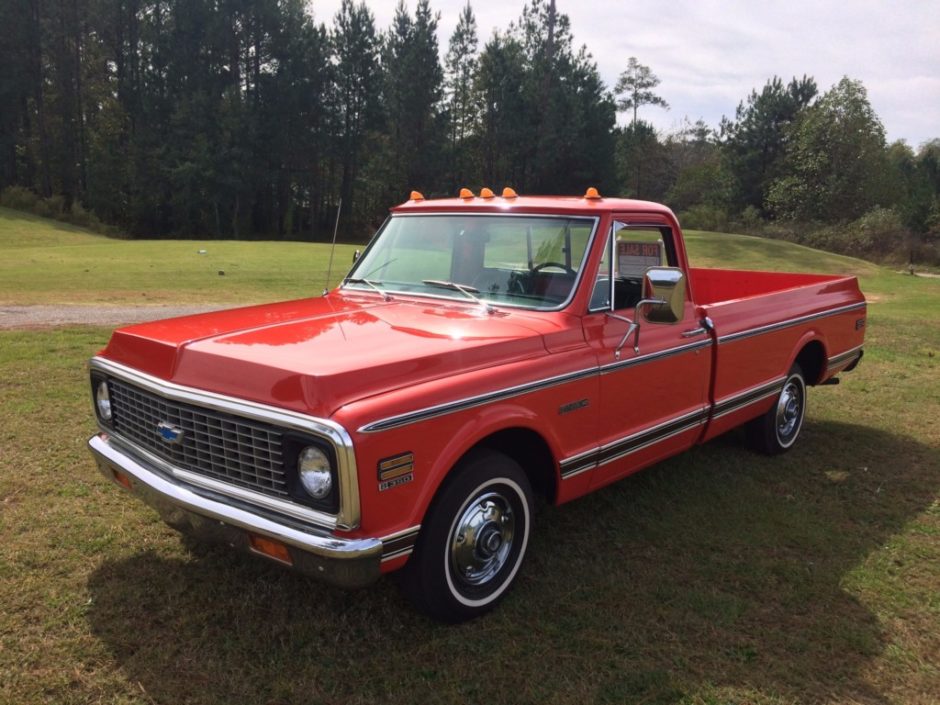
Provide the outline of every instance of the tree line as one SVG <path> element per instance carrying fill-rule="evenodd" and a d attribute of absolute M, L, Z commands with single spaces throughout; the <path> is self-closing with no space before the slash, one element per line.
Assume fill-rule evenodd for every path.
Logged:
<path fill-rule="evenodd" d="M 7 0 L 0 7 L 0 184 L 6 202 L 28 204 L 112 225 L 136 236 L 328 238 L 339 207 L 345 233 L 360 238 L 413 188 L 430 196 L 454 194 L 461 186 L 510 186 L 527 193 L 579 193 L 592 184 L 605 193 L 664 201 L 700 225 L 756 227 L 779 222 L 845 223 L 882 209 L 906 231 L 926 239 L 940 227 L 940 141 L 929 142 L 916 152 L 902 143 L 890 145 L 860 83 L 847 78 L 821 96 L 813 79 L 771 80 L 714 129 L 699 121 L 664 137 L 641 118 L 644 110 L 668 107 L 652 71 L 631 57 L 614 89 L 606 87 L 586 46 L 576 46 L 568 17 L 550 0 L 526 0 L 518 19 L 482 43 L 471 4 L 465 6 L 443 53 L 439 44 L 438 16 L 428 0 L 419 0 L 413 12 L 401 0 L 390 27 L 381 29 L 364 1 L 344 0 L 335 16 L 323 21 L 301 0 Z M 625 112 L 630 122 L 618 127 L 617 111 Z"/>

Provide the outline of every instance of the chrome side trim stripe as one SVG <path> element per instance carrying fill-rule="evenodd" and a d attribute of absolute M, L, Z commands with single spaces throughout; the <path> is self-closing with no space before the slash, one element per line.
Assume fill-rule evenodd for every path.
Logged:
<path fill-rule="evenodd" d="M 764 399 L 778 394 L 782 389 L 786 378 L 782 377 L 776 380 L 748 389 L 725 398 L 713 405 L 711 418 L 716 419 L 739 410 Z"/>
<path fill-rule="evenodd" d="M 561 479 L 568 479 L 584 472 L 614 461 L 702 425 L 708 421 L 731 413 L 779 393 L 785 383 L 785 376 L 777 379 L 737 393 L 701 410 L 685 414 L 634 434 L 625 437 L 594 450 L 581 453 L 560 462 Z"/>
<path fill-rule="evenodd" d="M 482 405 L 487 404 L 592 376 L 597 375 L 597 367 L 582 370 L 495 391 L 485 394 L 454 401 L 386 418 L 361 427 L 359 431 L 364 433 L 382 431 L 391 429 Z"/>
<path fill-rule="evenodd" d="M 867 304 L 863 302 L 849 305 L 814 314 L 799 317 L 776 323 L 745 330 L 719 337 L 717 342 L 720 344 L 775 331 L 803 323 L 855 310 L 865 308 Z"/>
<path fill-rule="evenodd" d="M 383 548 L 382 557 L 383 562 L 391 559 L 410 554 L 413 551 L 421 526 L 420 524 L 415 526 L 385 537 L 381 539 Z"/>
<path fill-rule="evenodd" d="M 650 362 L 706 347 L 712 344 L 712 340 L 703 340 L 654 353 L 647 354 L 597 367 L 590 368 L 491 392 L 401 414 L 376 421 L 359 428 L 359 432 L 366 433 L 383 431 L 502 400 L 601 374 L 605 374 L 636 365 Z"/>
<path fill-rule="evenodd" d="M 859 345 L 835 356 L 828 358 L 827 372 L 831 372 L 836 368 L 849 363 L 853 361 L 862 355 L 862 350 L 863 346 Z"/>
<path fill-rule="evenodd" d="M 613 461 L 684 432 L 702 424 L 707 420 L 707 409 L 703 408 L 664 422 L 652 427 L 587 452 L 568 458 L 560 463 L 562 479 L 567 479 L 583 472 Z"/>
<path fill-rule="evenodd" d="M 679 346 L 655 353 L 651 353 L 624 360 L 606 364 L 600 368 L 601 374 L 607 374 L 625 368 L 661 359 L 711 346 L 712 340 L 708 339 Z"/>

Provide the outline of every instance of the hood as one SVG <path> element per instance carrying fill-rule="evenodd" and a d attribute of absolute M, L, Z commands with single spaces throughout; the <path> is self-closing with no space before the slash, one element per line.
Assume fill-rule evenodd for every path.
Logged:
<path fill-rule="evenodd" d="M 388 300 L 333 293 L 325 297 L 208 313 L 131 326 L 115 331 L 102 355 L 108 359 L 179 384 L 326 417 L 347 403 L 377 394 L 466 371 L 527 359 L 546 354 L 538 319 L 523 313 L 502 311 L 490 315 L 472 306 L 401 299 Z"/>

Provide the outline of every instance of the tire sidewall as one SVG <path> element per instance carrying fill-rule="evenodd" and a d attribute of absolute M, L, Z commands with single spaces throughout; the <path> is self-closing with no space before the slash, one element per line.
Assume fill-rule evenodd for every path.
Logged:
<path fill-rule="evenodd" d="M 525 558 L 532 526 L 533 503 L 531 486 L 525 473 L 515 461 L 501 453 L 489 449 L 472 452 L 457 465 L 444 483 L 427 513 L 414 552 L 402 572 L 400 582 L 408 598 L 416 608 L 436 620 L 453 623 L 460 622 L 479 616 L 493 608 L 505 595 L 513 583 Z M 456 522 L 474 499 L 496 488 L 520 510 L 513 513 L 522 518 L 514 528 L 518 549 L 515 544 L 506 563 L 486 584 L 492 588 L 487 594 L 469 595 L 459 589 L 451 572 L 450 541 Z"/>

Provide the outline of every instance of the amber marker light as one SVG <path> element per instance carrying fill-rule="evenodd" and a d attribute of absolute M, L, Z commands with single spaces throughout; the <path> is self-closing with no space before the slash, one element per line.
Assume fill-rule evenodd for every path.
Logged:
<path fill-rule="evenodd" d="M 410 200 L 415 201 L 420 201 L 425 200 L 423 194 L 417 191 L 411 191 L 410 196 Z"/>
<path fill-rule="evenodd" d="M 459 197 L 463 199 L 470 199 L 474 198 L 474 193 L 470 189 L 466 188 L 462 188 L 459 193 Z"/>
<path fill-rule="evenodd" d="M 129 491 L 133 491 L 132 483 L 130 479 L 127 475 L 116 470 L 112 469 L 112 473 L 115 481 Z"/>
<path fill-rule="evenodd" d="M 252 550 L 256 552 L 291 566 L 293 562 L 288 549 L 286 545 L 276 540 L 251 533 L 248 533 L 249 543 Z"/>
<path fill-rule="evenodd" d="M 484 199 L 491 199 L 495 197 L 494 192 L 490 189 L 485 187 L 480 190 L 480 197 Z"/>
<path fill-rule="evenodd" d="M 513 199 L 517 198 L 517 194 L 514 189 L 509 187 L 505 187 L 502 192 L 502 197 L 508 199 Z"/>
<path fill-rule="evenodd" d="M 596 187 L 590 187 L 585 191 L 584 199 L 589 200 L 600 200 L 601 197 Z"/>

